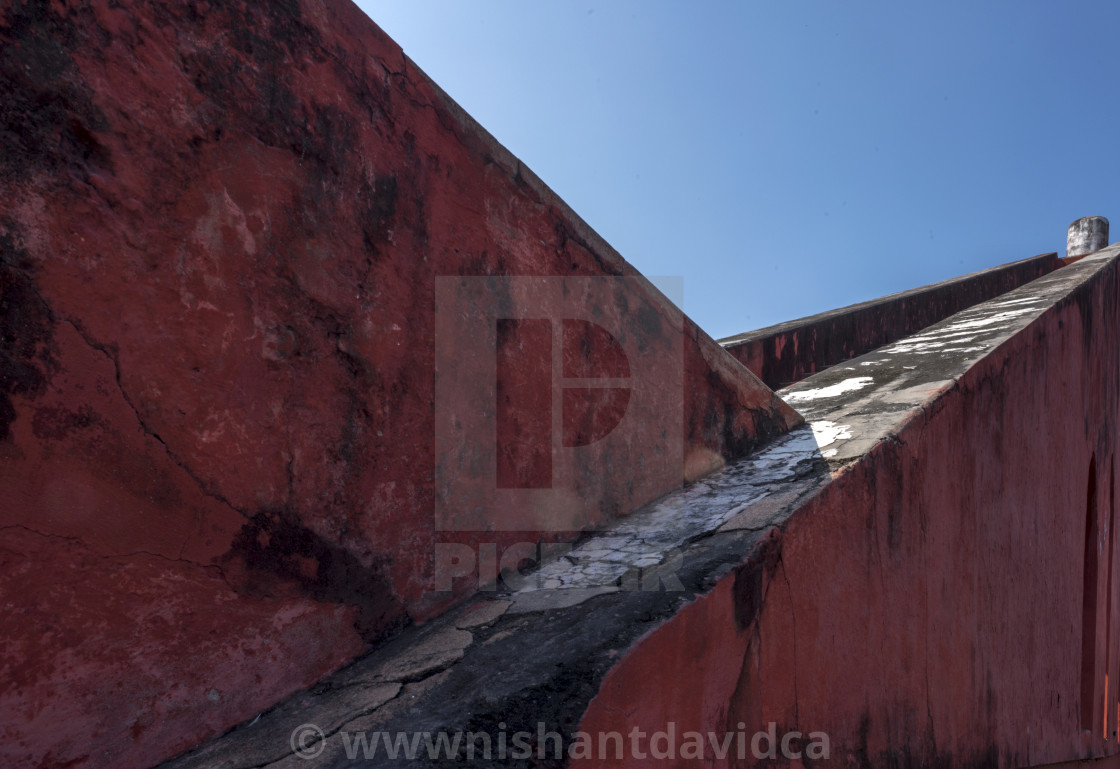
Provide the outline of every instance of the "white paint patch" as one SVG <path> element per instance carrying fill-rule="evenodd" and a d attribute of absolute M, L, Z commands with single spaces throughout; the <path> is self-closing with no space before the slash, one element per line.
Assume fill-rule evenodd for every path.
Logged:
<path fill-rule="evenodd" d="M 896 354 L 900 353 L 923 352 L 931 352 L 935 351 L 939 348 L 943 347 L 949 342 L 925 342 L 909 343 L 903 344 L 899 344 L 886 350 L 886 352 Z"/>
<path fill-rule="evenodd" d="M 839 425 L 831 421 L 823 420 L 810 423 L 818 447 L 823 448 L 830 445 L 838 440 L 852 439 L 851 426 L 847 424 Z M 824 456 L 830 456 L 829 452 L 824 452 Z M 831 454 L 835 454 L 837 450 L 832 450 Z"/>
<path fill-rule="evenodd" d="M 885 350 L 885 352 L 894 354 L 903 353 L 925 353 L 938 351 L 950 344 L 959 344 L 973 341 L 976 337 L 975 332 L 967 331 L 961 332 L 952 333 L 909 337 Z"/>
<path fill-rule="evenodd" d="M 1004 311 L 991 316 L 970 321 L 960 321 L 947 327 L 948 330 L 958 330 L 979 328 L 1003 322 L 1025 314 L 1035 312 L 1035 308 L 1023 308 L 1021 309 Z"/>
<path fill-rule="evenodd" d="M 787 394 L 784 399 L 788 402 L 798 402 L 833 397 L 849 392 L 861 389 L 873 383 L 873 378 L 864 376 L 846 379 L 834 385 L 818 388 L 814 388 Z"/>
<path fill-rule="evenodd" d="M 948 333 L 938 333 L 926 335 L 913 336 L 902 340 L 902 344 L 919 344 L 929 342 L 950 340 L 959 337 L 968 337 L 957 341 L 970 341 L 975 336 L 973 332 L 967 331 L 962 332 Z"/>
<path fill-rule="evenodd" d="M 983 346 L 963 347 L 946 347 L 946 343 L 937 343 L 921 346 L 901 347 L 890 352 L 922 354 L 942 353 L 973 352 L 989 349 Z M 960 342 L 968 340 L 954 340 Z M 903 367 L 906 368 L 914 368 L 912 367 Z"/>
<path fill-rule="evenodd" d="M 1007 300 L 995 303 L 992 305 L 998 307 L 1015 305 L 1018 304 L 1025 304 L 1039 301 L 1038 297 L 1026 297 L 1024 298 L 1020 298 Z"/>
<path fill-rule="evenodd" d="M 602 588 L 615 589 L 628 573 L 634 575 L 634 569 L 645 569 L 679 556 L 679 550 L 700 533 L 715 531 L 732 517 L 749 511 L 753 505 L 777 492 L 784 492 L 799 481 L 799 469 L 821 457 L 816 436 L 810 425 L 802 425 L 758 452 L 706 477 L 703 482 L 676 491 L 628 516 L 611 529 L 600 533 L 528 575 L 517 592 L 521 594 L 542 590 L 560 590 Z M 792 508 L 794 501 L 791 497 L 787 504 Z"/>

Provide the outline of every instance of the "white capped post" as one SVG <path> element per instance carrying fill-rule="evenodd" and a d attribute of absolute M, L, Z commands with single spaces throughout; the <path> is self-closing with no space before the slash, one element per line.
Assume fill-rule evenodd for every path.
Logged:
<path fill-rule="evenodd" d="M 1109 223 L 1107 218 L 1099 216 L 1082 217 L 1070 224 L 1067 234 L 1067 257 L 1083 256 L 1105 248 L 1108 244 Z"/>

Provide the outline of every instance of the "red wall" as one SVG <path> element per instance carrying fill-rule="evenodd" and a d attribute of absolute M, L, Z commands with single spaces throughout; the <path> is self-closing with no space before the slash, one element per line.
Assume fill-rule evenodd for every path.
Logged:
<path fill-rule="evenodd" d="M 355 6 L 343 2 L 0 2 L 0 194 L 5 202 L 0 221 L 0 529 L 0 649 L 0 762 L 7 766 L 144 766 L 252 716 L 362 652 L 402 625 L 431 617 L 474 590 L 477 578 L 432 592 L 436 543 L 562 538 L 658 495 L 800 421 L 797 415 L 640 279 L 622 283 L 606 312 L 620 337 L 675 351 L 677 432 L 589 448 L 576 518 L 566 532 L 437 533 L 435 472 L 436 276 L 637 276 L 629 266 L 525 168 L 451 104 Z M 533 316 L 529 300 L 513 299 L 510 317 Z M 476 529 L 474 513 L 452 513 L 454 527 Z M 679 450 L 674 464 L 653 455 L 667 442 Z M 590 336 L 574 347 L 593 357 L 599 350 Z M 532 418 L 532 399 L 513 416 Z"/>
<path fill-rule="evenodd" d="M 900 339 L 962 310 L 1012 290 L 1062 266 L 1062 260 L 1052 252 L 950 280 L 723 339 L 720 343 L 771 388 L 782 388 L 829 367 Z"/>
<path fill-rule="evenodd" d="M 1115 754 L 1120 663 L 1120 564 L 1116 564 L 1117 451 L 1120 434 L 1120 283 L 1116 262 L 975 365 L 931 406 L 915 412 L 897 435 L 842 471 L 823 493 L 794 514 L 783 531 L 713 589 L 639 643 L 609 674 L 579 725 L 583 732 L 642 729 L 648 734 L 673 721 L 682 729 L 734 731 L 741 721 L 750 735 L 774 721 L 779 735 L 793 729 L 830 734 L 832 764 L 847 766 L 923 765 L 1030 766 Z M 1089 503 L 1095 506 L 1096 526 L 1085 528 Z"/>

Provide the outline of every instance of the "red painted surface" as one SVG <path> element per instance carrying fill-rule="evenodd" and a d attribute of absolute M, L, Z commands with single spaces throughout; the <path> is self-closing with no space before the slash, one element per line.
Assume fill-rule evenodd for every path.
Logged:
<path fill-rule="evenodd" d="M 1014 289 L 1063 266 L 1063 260 L 1050 253 L 943 282 L 797 320 L 722 340 L 728 350 L 766 384 L 777 390 L 836 364 L 898 340 L 962 310 Z"/>
<path fill-rule="evenodd" d="M 862 460 L 846 468 L 823 493 L 793 515 L 772 550 L 760 551 L 713 589 L 635 646 L 610 673 L 579 726 L 583 732 L 638 727 L 651 734 L 671 720 L 731 732 L 742 722 L 750 734 L 774 721 L 779 734 L 794 730 L 830 734 L 832 764 L 846 766 L 931 765 L 1025 767 L 1117 754 L 1120 579 L 1116 569 L 1117 452 L 1120 435 L 1120 282 L 1116 263 L 974 366 L 929 408 L 916 412 L 894 440 L 881 443 Z M 1086 541 L 1097 558 L 1085 561 Z M 654 765 L 635 760 L 614 765 Z"/>
<path fill-rule="evenodd" d="M 0 470 L 3 577 L 0 583 L 0 761 L 7 766 L 144 766 L 230 727 L 360 653 L 397 626 L 433 616 L 474 589 L 469 579 L 433 594 L 434 504 L 435 282 L 440 275 L 632 276 L 636 273 L 525 169 L 449 103 L 377 28 L 348 2 L 147 3 L 0 2 L 1 157 L 0 280 Z M 579 495 L 585 517 L 624 512 L 798 422 L 795 413 L 658 295 L 636 281 L 619 287 L 615 306 L 601 307 L 621 334 L 654 346 L 675 344 L 684 388 L 679 440 L 685 465 L 641 476 L 654 449 L 639 433 L 616 455 L 594 438 L 609 426 L 613 401 L 563 425 L 571 443 L 590 443 Z M 448 540 L 517 542 L 525 533 L 447 533 Z M 595 359 L 608 345 L 587 330 L 582 354 Z M 459 527 L 480 529 L 467 510 Z M 468 375 L 489 374 L 467 359 Z"/>
<path fill-rule="evenodd" d="M 761 719 L 761 698 L 750 689 L 758 670 L 748 662 L 759 654 L 759 636 L 741 630 L 743 612 L 753 615 L 772 588 L 785 589 L 771 578 L 780 549 L 781 534 L 775 528 L 750 557 L 741 571 L 749 576 L 740 580 L 726 579 L 643 640 L 606 676 L 578 729 L 593 736 L 594 752 L 584 760 L 573 760 L 572 766 L 708 766 L 728 733 L 732 733 L 729 756 L 750 755 L 750 741 Z M 600 750 L 600 736 L 614 732 L 625 736 L 622 758 L 611 750 Z M 663 744 L 659 756 L 653 753 L 652 736 L 658 733 L 668 735 L 671 729 L 676 739 L 672 756 Z M 689 732 L 703 735 L 704 761 L 683 745 Z M 714 746 L 709 735 L 717 736 Z M 608 739 L 603 746 L 613 748 Z"/>

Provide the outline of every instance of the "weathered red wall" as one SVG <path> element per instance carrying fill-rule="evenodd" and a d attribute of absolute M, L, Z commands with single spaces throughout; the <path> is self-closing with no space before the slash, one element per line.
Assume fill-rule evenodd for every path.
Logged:
<path fill-rule="evenodd" d="M 724 347 L 770 387 L 781 388 L 829 367 L 900 339 L 962 310 L 1012 290 L 1062 266 L 1062 260 L 1052 252 L 928 286 L 720 340 Z"/>
<path fill-rule="evenodd" d="M 521 165 L 453 106 L 356 7 L 342 0 L 230 2 L 0 2 L 0 292 L 0 529 L 0 649 L 0 761 L 7 766 L 144 766 L 247 718 L 358 654 L 402 624 L 431 617 L 474 588 L 468 580 L 433 594 L 433 425 L 435 277 L 441 275 L 633 276 L 637 274 Z M 619 289 L 633 314 L 612 310 L 635 337 L 677 341 L 684 381 L 680 442 L 687 467 L 636 478 L 649 445 L 634 439 L 622 456 L 593 455 L 603 469 L 622 463 L 628 472 L 600 472 L 583 502 L 595 514 L 603 497 L 620 513 L 799 421 L 797 415 L 656 293 L 636 282 Z M 488 536 L 499 543 L 525 538 L 510 532 Z"/>
<path fill-rule="evenodd" d="M 833 766 L 930 765 L 1024 767 L 1116 753 L 1120 624 L 1120 565 L 1116 564 L 1117 450 L 1120 437 L 1120 283 L 1117 261 L 971 368 L 930 407 L 916 411 L 898 435 L 846 469 L 737 570 L 637 645 L 610 673 L 582 719 L 580 730 L 662 730 L 672 720 L 682 729 L 755 732 L 776 721 L 778 734 L 794 729 L 830 734 Z M 1086 539 L 1098 560 L 1087 581 L 1096 621 L 1088 623 L 1088 673 L 1082 676 Z M 1086 532 L 1088 498 L 1094 498 L 1098 524 Z M 1082 729 L 1083 680 L 1086 687 L 1088 731 Z M 1095 475 L 1096 496 L 1089 495 L 1090 474 Z"/>

